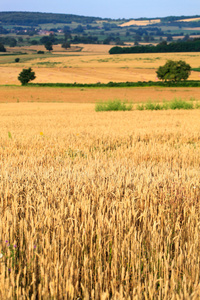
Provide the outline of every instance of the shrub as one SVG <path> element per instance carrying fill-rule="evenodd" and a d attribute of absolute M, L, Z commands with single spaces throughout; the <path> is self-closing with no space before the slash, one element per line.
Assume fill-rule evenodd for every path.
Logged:
<path fill-rule="evenodd" d="M 194 108 L 193 103 L 180 100 L 177 100 L 176 97 L 173 101 L 166 103 L 160 104 L 156 104 L 149 102 L 145 104 L 147 105 L 138 105 L 136 109 L 139 110 L 162 110 L 173 109 L 171 110 L 180 109 L 192 109 Z M 200 106 L 198 103 L 196 103 L 195 108 L 199 108 Z"/>
<path fill-rule="evenodd" d="M 37 50 L 37 54 L 44 54 L 44 51 L 39 50 L 38 52 Z"/>
<path fill-rule="evenodd" d="M 162 110 L 163 108 L 164 107 L 159 104 L 155 104 L 155 110 Z"/>
<path fill-rule="evenodd" d="M 155 104 L 154 104 L 150 102 L 148 102 L 145 107 L 147 111 L 148 110 L 155 110 Z"/>
<path fill-rule="evenodd" d="M 137 105 L 136 109 L 138 110 L 142 110 L 141 111 L 145 109 L 145 107 L 142 103 L 142 105 Z"/>
<path fill-rule="evenodd" d="M 20 58 L 15 58 L 15 62 L 17 62 L 17 64 L 20 60 Z"/>
<path fill-rule="evenodd" d="M 169 108 L 169 103 L 163 103 L 162 108 L 163 106 L 163 110 L 168 110 Z"/>
<path fill-rule="evenodd" d="M 184 101 L 175 99 L 174 101 L 169 104 L 169 108 L 174 110 L 177 109 L 193 109 L 193 103 L 186 102 Z"/>
<path fill-rule="evenodd" d="M 146 110 L 163 110 L 164 109 L 162 105 L 158 104 L 154 104 L 150 102 L 148 102 L 145 107 Z"/>
<path fill-rule="evenodd" d="M 132 110 L 133 105 L 131 104 L 126 104 L 124 101 L 122 104 L 121 100 L 115 100 L 113 101 L 109 101 L 105 103 L 97 103 L 95 107 L 95 111 L 124 111 L 128 111 Z"/>

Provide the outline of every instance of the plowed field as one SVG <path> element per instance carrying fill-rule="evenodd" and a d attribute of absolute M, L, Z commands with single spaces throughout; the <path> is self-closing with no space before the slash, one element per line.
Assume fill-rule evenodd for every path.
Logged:
<path fill-rule="evenodd" d="M 158 102 L 162 102 L 164 100 L 169 101 L 174 99 L 175 97 L 184 100 L 189 100 L 194 97 L 196 100 L 200 100 L 200 88 L 159 88 L 155 87 L 137 88 L 54 88 L 44 87 L 46 88 L 38 87 L 23 87 L 19 86 L 13 87 L 4 87 L 0 87 L 0 103 L 19 102 L 57 102 L 80 103 L 94 103 L 98 101 L 102 101 L 113 100 L 117 99 L 129 101 L 136 103 L 145 102 L 149 100 Z"/>

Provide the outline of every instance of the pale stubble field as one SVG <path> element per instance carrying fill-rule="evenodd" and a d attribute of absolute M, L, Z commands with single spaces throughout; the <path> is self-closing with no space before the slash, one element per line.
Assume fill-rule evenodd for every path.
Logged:
<path fill-rule="evenodd" d="M 200 55 L 198 52 L 192 53 L 177 53 L 135 54 L 113 55 L 109 55 L 108 51 L 111 46 L 105 45 L 78 45 L 84 49 L 80 52 L 62 52 L 62 48 L 55 48 L 55 51 L 51 54 L 45 54 L 45 57 L 31 53 L 19 57 L 21 62 L 17 63 L 14 62 L 14 56 L 8 59 L 7 56 L 0 56 L 0 85 L 8 85 L 10 84 L 21 85 L 17 78 L 23 68 L 31 67 L 36 72 L 36 78 L 33 82 L 44 83 L 58 83 L 56 82 L 65 83 L 95 83 L 97 82 L 106 83 L 110 81 L 118 82 L 131 81 L 156 81 L 157 79 L 156 71 L 160 65 L 164 65 L 168 59 L 183 60 L 190 64 L 192 68 L 198 68 L 200 65 Z M 200 80 L 200 73 L 192 71 L 189 80 Z M 38 49 L 43 49 L 42 46 L 38 46 Z M 22 51 L 24 50 L 19 48 L 18 50 Z"/>
<path fill-rule="evenodd" d="M 14 63 L 14 57 L 0 56 L 0 102 L 47 102 L 94 103 L 97 101 L 104 101 L 118 99 L 135 103 L 150 101 L 155 102 L 169 101 L 175 98 L 185 100 L 195 99 L 200 100 L 200 88 L 194 88 L 121 88 L 92 89 L 84 88 L 77 89 L 45 88 L 31 88 L 21 87 L 17 78 L 22 69 L 30 67 L 35 71 L 36 79 L 32 82 L 39 83 L 98 83 L 96 82 L 107 83 L 110 81 L 118 82 L 131 81 L 157 81 L 156 72 L 157 68 L 165 63 L 167 59 L 185 60 L 193 68 L 198 68 L 200 65 L 200 57 L 199 53 L 187 53 L 147 54 L 109 55 L 108 50 L 112 47 L 108 45 L 81 45 L 79 47 L 83 48 L 81 52 L 60 52 L 64 50 L 59 46 L 55 46 L 53 54 L 38 55 L 33 54 L 34 47 L 37 50 L 43 50 L 44 46 L 32 46 L 27 49 L 15 49 L 15 51 L 25 51 L 30 54 L 24 56 L 20 56 L 20 63 Z M 200 80 L 200 73 L 192 71 L 189 80 Z"/>

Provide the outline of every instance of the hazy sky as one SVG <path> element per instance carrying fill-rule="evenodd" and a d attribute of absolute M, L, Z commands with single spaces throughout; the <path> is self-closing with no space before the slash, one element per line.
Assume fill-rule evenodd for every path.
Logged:
<path fill-rule="evenodd" d="M 87 16 L 91 16 L 113 18 L 129 18 L 152 17 L 176 16 L 187 15 L 200 15 L 200 0 L 130 0 L 58 0 L 0 0 L 0 11 L 24 11 L 47 12 L 75 14 Z"/>

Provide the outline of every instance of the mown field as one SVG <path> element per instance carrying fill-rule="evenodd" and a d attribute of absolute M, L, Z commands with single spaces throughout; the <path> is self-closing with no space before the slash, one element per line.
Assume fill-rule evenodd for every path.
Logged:
<path fill-rule="evenodd" d="M 54 83 L 58 82 L 63 83 L 94 83 L 99 82 L 106 83 L 110 81 L 118 82 L 129 81 L 156 81 L 157 79 L 156 71 L 160 65 L 164 65 L 167 59 L 183 60 L 190 64 L 192 68 L 200 68 L 200 53 L 178 53 L 156 54 L 141 54 L 109 55 L 108 50 L 113 46 L 105 45 L 81 45 L 76 46 L 84 49 L 80 52 L 71 52 L 67 51 L 63 52 L 63 50 L 60 46 L 56 46 L 52 54 L 46 53 L 43 55 L 36 54 L 36 50 L 44 50 L 44 46 L 34 46 L 26 48 L 16 48 L 15 51 L 27 52 L 27 55 L 6 55 L 0 56 L 0 85 L 10 84 L 21 85 L 17 78 L 23 68 L 31 67 L 36 72 L 36 78 L 34 82 L 46 83 L 44 82 Z M 200 80 L 200 73 L 192 71 L 189 80 Z M 19 63 L 15 63 L 15 58 L 17 57 L 21 58 Z"/>
<path fill-rule="evenodd" d="M 200 111 L 144 111 L 95 113 L 93 104 L 51 103 L 9 103 L 0 105 L 0 159 L 0 212 L 1 216 L 0 229 L 0 299 L 200 299 L 200 270 L 199 266 L 200 252 L 199 223 L 200 171 Z"/>
<path fill-rule="evenodd" d="M 81 103 L 93 103 L 97 101 L 104 101 L 118 99 L 135 103 L 145 102 L 151 100 L 152 102 L 169 101 L 175 98 L 180 98 L 184 100 L 196 99 L 198 101 L 200 98 L 199 88 L 158 88 L 154 87 L 150 88 L 100 88 L 96 89 L 86 88 L 46 88 L 21 87 L 17 78 L 22 69 L 30 67 L 35 71 L 36 76 L 35 83 L 54 83 L 58 82 L 63 83 L 95 83 L 99 82 L 106 83 L 110 81 L 118 82 L 131 81 L 157 81 L 156 72 L 157 68 L 165 63 L 167 59 L 185 60 L 186 62 L 191 64 L 192 68 L 198 68 L 200 65 L 200 55 L 196 53 L 156 54 L 139 54 L 119 55 L 109 56 L 108 51 L 111 46 L 107 45 L 85 45 L 81 44 L 76 47 L 83 48 L 81 52 L 65 51 L 59 46 L 54 46 L 54 50 L 52 54 L 37 55 L 33 51 L 44 50 L 44 46 L 33 46 L 26 48 L 16 48 L 15 51 L 27 52 L 27 55 L 0 55 L 0 102 L 58 102 Z M 192 71 L 190 80 L 200 80 L 200 73 Z M 15 63 L 15 57 L 20 57 L 20 63 Z"/>

